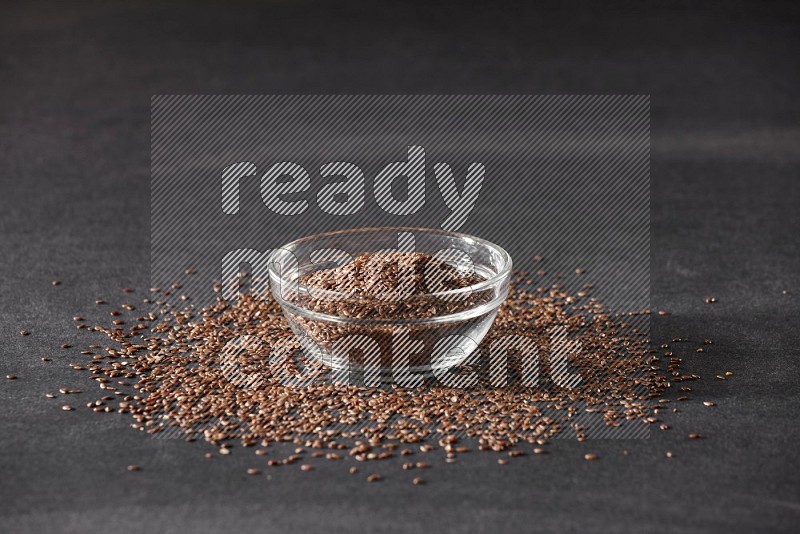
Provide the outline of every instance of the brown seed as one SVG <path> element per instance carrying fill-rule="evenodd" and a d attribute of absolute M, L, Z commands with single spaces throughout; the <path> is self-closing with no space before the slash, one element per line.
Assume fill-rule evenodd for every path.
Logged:
<path fill-rule="evenodd" d="M 508 464 L 508 460 L 504 458 L 499 458 L 497 461 L 497 463 L 501 465 L 505 465 Z"/>
<path fill-rule="evenodd" d="M 50 283 L 54 286 L 57 286 L 61 284 L 61 281 L 57 279 L 55 279 Z"/>
<path fill-rule="evenodd" d="M 419 469 L 425 469 L 430 468 L 430 464 L 429 464 L 426 462 L 418 462 L 414 465 Z"/>
<path fill-rule="evenodd" d="M 588 453 L 584 455 L 584 457 L 585 459 L 590 461 L 597 460 L 598 458 L 598 456 L 596 454 L 592 453 Z"/>
<path fill-rule="evenodd" d="M 62 410 L 67 411 L 71 411 L 75 409 L 72 406 L 68 405 L 63 405 L 62 408 Z"/>
<path fill-rule="evenodd" d="M 526 453 L 524 451 L 520 450 L 513 450 L 508 452 L 508 456 L 513 457 L 518 457 L 526 455 Z"/>
<path fill-rule="evenodd" d="M 420 477 L 416 477 L 412 479 L 412 484 L 417 486 L 422 485 L 426 482 Z"/>
<path fill-rule="evenodd" d="M 311 465 L 307 464 L 302 464 L 300 467 L 301 470 L 305 472 L 307 472 L 312 470 L 315 468 Z"/>
<path fill-rule="evenodd" d="M 206 452 L 204 455 L 205 459 L 211 459 L 213 458 L 213 454 L 209 452 Z"/>
<path fill-rule="evenodd" d="M 547 452 L 544 448 L 538 447 L 537 447 L 533 449 L 533 453 L 538 455 L 540 454 L 544 454 Z"/>
<path fill-rule="evenodd" d="M 31 335 L 29 330 L 23 330 L 25 329 L 19 331 L 20 335 L 25 336 Z"/>
<path fill-rule="evenodd" d="M 261 474 L 261 470 L 256 468 L 248 468 L 247 470 L 247 474 L 250 475 L 257 475 Z"/>
<path fill-rule="evenodd" d="M 358 472 L 358 468 L 354 466 L 353 466 L 349 468 L 349 473 L 351 474 L 355 474 Z"/>
<path fill-rule="evenodd" d="M 17 376 L 13 374 L 7 374 L 6 377 L 6 379 L 11 380 L 16 380 L 17 378 Z"/>
<path fill-rule="evenodd" d="M 72 348 L 72 345 L 68 343 L 65 343 L 61 345 L 62 350 L 63 349 L 67 349 Z"/>
<path fill-rule="evenodd" d="M 717 301 L 717 299 L 715 297 L 711 296 L 705 298 L 705 302 L 708 304 L 716 303 Z"/>
<path fill-rule="evenodd" d="M 712 401 L 704 401 L 703 403 L 705 406 L 712 407 L 717 405 Z"/>
<path fill-rule="evenodd" d="M 41 361 L 45 362 L 49 362 L 52 361 L 50 358 L 46 357 L 42 357 L 41 360 Z"/>
<path fill-rule="evenodd" d="M 689 439 L 699 439 L 704 437 L 697 433 L 691 433 L 688 435 Z"/>
<path fill-rule="evenodd" d="M 126 287 L 121 290 L 125 293 L 131 293 L 135 291 L 134 289 L 129 287 Z"/>
<path fill-rule="evenodd" d="M 367 481 L 371 483 L 374 482 L 380 481 L 382 479 L 380 475 L 376 474 L 371 474 L 367 477 Z"/>
<path fill-rule="evenodd" d="M 225 455 L 229 455 L 231 451 L 230 450 L 230 449 L 226 447 L 223 447 L 218 450 L 219 454 Z"/>
<path fill-rule="evenodd" d="M 140 471 L 142 470 L 141 466 L 137 465 L 129 465 L 127 468 L 127 470 L 132 472 L 136 471 Z"/>

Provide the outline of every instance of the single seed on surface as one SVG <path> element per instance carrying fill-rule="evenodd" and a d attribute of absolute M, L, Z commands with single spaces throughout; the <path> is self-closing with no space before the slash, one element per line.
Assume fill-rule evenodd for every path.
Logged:
<path fill-rule="evenodd" d="M 585 459 L 590 461 L 597 460 L 598 458 L 598 456 L 596 454 L 592 453 L 588 453 L 584 455 L 584 457 Z"/>
<path fill-rule="evenodd" d="M 418 485 L 422 485 L 426 482 L 420 477 L 416 477 L 412 479 L 412 484 L 415 485 L 420 486 Z"/>
<path fill-rule="evenodd" d="M 688 435 L 689 439 L 699 439 L 703 437 L 700 434 L 696 433 L 691 433 Z"/>
<path fill-rule="evenodd" d="M 674 456 L 673 452 L 669 451 L 666 452 L 666 457 L 669 458 L 673 458 Z"/>
<path fill-rule="evenodd" d="M 56 398 L 56 394 L 55 396 L 54 394 L 49 392 L 45 394 L 45 397 L 50 398 Z"/>
<path fill-rule="evenodd" d="M 57 279 L 55 279 L 50 283 L 54 286 L 57 286 L 61 284 L 61 281 Z"/>
<path fill-rule="evenodd" d="M 376 482 L 381 480 L 381 476 L 377 474 L 371 474 L 367 477 L 367 481 L 371 483 L 372 482 Z"/>
<path fill-rule="evenodd" d="M 300 467 L 301 470 L 305 472 L 311 471 L 315 468 L 312 465 L 308 464 L 302 464 Z"/>
<path fill-rule="evenodd" d="M 261 470 L 260 470 L 256 468 L 248 468 L 247 470 L 247 474 L 250 475 L 257 475 L 261 474 Z"/>
<path fill-rule="evenodd" d="M 716 406 L 715 402 L 711 401 L 704 401 L 703 404 L 710 407 Z"/>
<path fill-rule="evenodd" d="M 355 474 L 358 472 L 358 468 L 354 466 L 353 466 L 349 468 L 349 473 L 351 474 Z"/>
<path fill-rule="evenodd" d="M 16 380 L 17 378 L 17 376 L 13 374 L 7 374 L 6 377 L 6 379 L 11 380 Z"/>
<path fill-rule="evenodd" d="M 545 454 L 546 452 L 545 448 L 537 447 L 533 449 L 533 453 L 538 455 L 541 454 Z"/>
<path fill-rule="evenodd" d="M 62 410 L 67 411 L 71 411 L 75 409 L 72 406 L 68 405 L 63 405 L 62 408 Z"/>
<path fill-rule="evenodd" d="M 717 299 L 715 297 L 711 296 L 705 298 L 705 302 L 708 304 L 716 303 L 717 301 Z"/>
<path fill-rule="evenodd" d="M 430 468 L 430 464 L 429 464 L 426 462 L 418 462 L 414 465 L 419 469 L 425 469 Z"/>
<path fill-rule="evenodd" d="M 226 447 L 221 447 L 218 452 L 223 455 L 229 455 L 230 453 L 230 449 Z"/>
<path fill-rule="evenodd" d="M 129 465 L 127 468 L 128 471 L 141 471 L 141 466 L 137 465 Z"/>
<path fill-rule="evenodd" d="M 19 331 L 20 335 L 25 336 L 31 335 L 29 330 L 23 330 L 25 329 Z"/>
<path fill-rule="evenodd" d="M 505 465 L 508 464 L 508 460 L 504 458 L 499 458 L 497 461 L 497 463 L 501 465 Z"/>

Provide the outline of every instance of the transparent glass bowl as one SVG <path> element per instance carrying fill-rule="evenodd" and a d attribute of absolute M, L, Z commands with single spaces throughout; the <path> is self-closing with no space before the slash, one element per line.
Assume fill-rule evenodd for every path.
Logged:
<path fill-rule="evenodd" d="M 289 325 L 307 353 L 334 370 L 350 372 L 354 376 L 381 377 L 381 381 L 405 382 L 411 385 L 418 378 L 445 371 L 460 364 L 475 350 L 492 325 L 499 306 L 507 298 L 512 261 L 506 250 L 487 241 L 467 235 L 426 228 L 383 227 L 346 230 L 309 236 L 287 244 L 273 252 L 269 266 L 270 290 L 281 306 Z M 424 287 L 434 289 L 429 292 L 404 294 L 402 290 L 390 291 L 348 292 L 339 285 L 323 289 L 304 285 L 303 281 L 310 273 L 347 264 L 363 254 L 398 250 L 430 254 L 436 259 L 424 273 Z M 474 276 L 467 287 L 439 290 L 436 269 L 442 262 Z"/>

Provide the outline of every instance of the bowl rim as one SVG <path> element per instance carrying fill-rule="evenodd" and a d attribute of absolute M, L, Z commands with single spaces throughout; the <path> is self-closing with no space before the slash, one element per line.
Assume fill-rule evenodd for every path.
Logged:
<path fill-rule="evenodd" d="M 509 279 L 513 264 L 511 256 L 505 249 L 488 240 L 467 234 L 434 228 L 418 227 L 383 226 L 379 227 L 361 227 L 314 234 L 287 243 L 273 250 L 268 262 L 269 282 L 276 281 L 282 288 L 285 284 L 294 286 L 299 291 L 308 293 L 312 291 L 315 297 L 320 297 L 355 299 L 360 298 L 370 300 L 368 296 L 360 296 L 340 291 L 312 288 L 303 285 L 298 281 L 290 281 L 280 275 L 275 268 L 275 258 L 281 254 L 289 254 L 300 245 L 317 239 L 339 235 L 373 232 L 411 232 L 435 234 L 461 239 L 471 244 L 477 244 L 493 251 L 499 255 L 502 262 L 497 272 L 485 280 L 462 288 L 428 293 L 418 296 L 429 298 L 445 298 L 484 290 Z M 398 323 L 420 323 L 429 321 L 422 319 L 407 319 L 401 320 L 356 318 L 325 314 L 301 307 L 284 299 L 282 295 L 277 295 L 270 283 L 270 289 L 274 297 L 281 305 L 285 305 L 300 313 L 318 317 L 321 319 L 351 322 Z M 488 304 L 497 307 L 508 294 L 503 294 L 480 306 L 459 312 L 435 317 L 443 319 L 458 320 L 453 316 L 459 316 L 466 313 L 481 310 L 484 314 Z"/>

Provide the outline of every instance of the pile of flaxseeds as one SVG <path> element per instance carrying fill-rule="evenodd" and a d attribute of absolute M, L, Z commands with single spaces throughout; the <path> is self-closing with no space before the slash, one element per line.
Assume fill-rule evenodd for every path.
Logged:
<path fill-rule="evenodd" d="M 218 296 L 213 304 L 196 310 L 187 294 L 175 299 L 182 287 L 152 288 L 145 299 L 126 287 L 123 302 L 113 306 L 100 298 L 95 305 L 110 312 L 111 324 L 91 326 L 80 316 L 73 317 L 78 328 L 106 336 L 106 342 L 90 344 L 70 367 L 99 383 L 104 396 L 85 405 L 94 412 L 124 414 L 132 418 L 132 427 L 146 433 L 206 440 L 225 456 L 236 446 L 255 448 L 257 465 L 247 471 L 254 476 L 272 467 L 296 464 L 304 471 L 313 471 L 315 461 L 340 461 L 353 474 L 362 463 L 397 458 L 403 470 L 429 468 L 428 461 L 405 461 L 416 455 L 440 450 L 452 464 L 463 454 L 476 450 L 502 452 L 499 464 L 526 453 L 541 454 L 552 438 L 570 436 L 580 440 L 595 436 L 639 436 L 654 424 L 667 429 L 657 416 L 671 402 L 688 399 L 686 382 L 701 378 L 683 371 L 669 344 L 652 347 L 643 327 L 651 311 L 611 312 L 592 296 L 590 284 L 571 292 L 557 284 L 542 285 L 541 278 L 522 272 L 514 273 L 511 290 L 477 355 L 452 373 L 476 372 L 480 379 L 469 388 L 449 388 L 428 380 L 416 388 L 394 386 L 368 387 L 332 382 L 324 365 L 304 355 L 289 328 L 279 305 L 270 295 L 243 295 L 233 302 L 223 299 L 219 282 L 213 287 Z M 519 384 L 499 388 L 491 384 L 480 357 L 485 357 L 493 340 L 512 334 L 532 338 L 540 349 L 539 380 L 535 386 Z M 560 329 L 582 350 L 565 353 L 564 364 L 583 380 L 567 385 L 550 379 L 548 373 L 554 365 L 549 353 L 553 329 Z M 295 349 L 283 352 L 280 377 L 267 365 L 266 356 L 276 344 Z M 303 375 L 302 386 L 286 384 L 285 377 Z M 249 339 L 231 354 L 230 343 L 236 339 Z M 514 372 L 515 353 L 508 353 L 510 372 Z M 665 395 L 667 390 L 680 388 L 677 399 Z M 367 481 L 381 480 L 372 472 Z M 283 443 L 293 444 L 288 455 Z M 271 446 L 282 453 L 267 453 Z M 587 461 L 598 456 L 586 453 Z"/>

